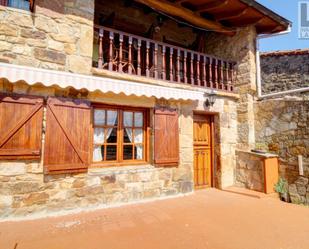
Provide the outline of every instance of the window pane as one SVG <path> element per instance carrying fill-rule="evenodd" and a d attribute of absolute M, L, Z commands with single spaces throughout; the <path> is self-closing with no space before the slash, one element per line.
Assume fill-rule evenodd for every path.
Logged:
<path fill-rule="evenodd" d="M 116 143 L 117 141 L 117 128 L 108 128 L 106 134 L 106 142 L 109 143 Z"/>
<path fill-rule="evenodd" d="M 134 143 L 142 143 L 143 141 L 143 130 L 141 129 L 135 129 L 134 132 Z"/>
<path fill-rule="evenodd" d="M 115 145 L 107 145 L 106 148 L 106 159 L 107 161 L 116 160 L 117 154 L 117 146 Z"/>
<path fill-rule="evenodd" d="M 137 127 L 142 127 L 143 125 L 143 113 L 141 112 L 136 112 L 134 115 L 134 126 Z"/>
<path fill-rule="evenodd" d="M 133 125 L 133 112 L 124 112 L 123 117 L 124 117 L 123 119 L 123 123 L 125 127 L 132 127 Z"/>
<path fill-rule="evenodd" d="M 132 128 L 125 128 L 124 131 L 124 143 L 132 143 L 133 141 L 133 137 L 131 136 L 133 136 L 132 132 Z"/>
<path fill-rule="evenodd" d="M 104 128 L 95 128 L 94 131 L 94 143 L 97 144 L 103 144 L 104 142 Z"/>
<path fill-rule="evenodd" d="M 93 156 L 93 161 L 96 162 L 103 161 L 104 155 L 104 146 L 96 146 L 94 147 Z"/>
<path fill-rule="evenodd" d="M 94 113 L 94 124 L 97 125 L 105 125 L 105 110 L 95 110 Z"/>
<path fill-rule="evenodd" d="M 143 158 L 143 145 L 136 145 L 135 148 L 134 159 L 138 160 L 142 160 Z"/>
<path fill-rule="evenodd" d="M 132 160 L 133 158 L 133 146 L 131 145 L 124 145 L 123 155 L 123 159 L 126 160 Z"/>
<path fill-rule="evenodd" d="M 8 0 L 8 6 L 21 9 L 28 10 L 29 10 L 30 2 L 26 0 Z"/>
<path fill-rule="evenodd" d="M 115 111 L 108 110 L 107 113 L 107 125 L 112 126 L 117 126 L 118 122 L 118 113 L 119 112 Z"/>

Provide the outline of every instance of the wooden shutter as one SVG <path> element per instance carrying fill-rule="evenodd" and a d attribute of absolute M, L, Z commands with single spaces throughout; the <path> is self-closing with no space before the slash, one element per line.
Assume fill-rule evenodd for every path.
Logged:
<path fill-rule="evenodd" d="M 178 114 L 176 110 L 166 109 L 155 109 L 154 120 L 154 160 L 156 165 L 161 166 L 174 166 L 178 165 L 179 161 L 179 137 L 178 118 Z"/>
<path fill-rule="evenodd" d="M 40 159 L 41 145 L 43 109 L 43 98 L 17 95 L 11 96 L 0 94 L 0 159 Z"/>
<path fill-rule="evenodd" d="M 46 173 L 70 173 L 87 171 L 90 159 L 90 154 L 91 146 L 90 139 L 91 117 L 90 102 L 83 100 L 71 100 L 63 98 L 49 98 L 47 102 L 47 114 L 46 133 L 44 157 L 44 164 Z"/>

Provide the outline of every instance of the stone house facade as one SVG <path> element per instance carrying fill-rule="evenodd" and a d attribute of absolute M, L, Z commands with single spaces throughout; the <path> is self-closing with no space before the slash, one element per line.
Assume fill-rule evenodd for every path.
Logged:
<path fill-rule="evenodd" d="M 164 9 L 165 16 L 154 11 L 156 1 L 137 1 L 132 4 L 125 1 L 66 0 L 62 1 L 36 0 L 31 10 L 10 6 L 6 0 L 0 6 L 0 134 L 0 218 L 24 217 L 31 215 L 43 215 L 116 205 L 151 199 L 157 199 L 191 193 L 197 188 L 208 187 L 223 188 L 235 184 L 236 150 L 249 150 L 255 146 L 254 104 L 256 88 L 256 73 L 255 46 L 257 34 L 282 31 L 289 26 L 289 22 L 253 1 L 243 0 L 229 2 L 228 6 L 218 4 L 217 9 L 199 6 L 196 1 L 187 0 L 180 4 L 165 1 L 167 5 L 174 7 Z M 204 12 L 217 15 L 222 22 L 210 21 L 199 16 L 199 25 L 195 22 L 198 13 Z M 235 17 L 235 13 L 228 10 L 230 5 L 236 8 L 248 7 L 252 1 L 249 13 Z M 178 11 L 185 11 L 184 22 L 177 18 Z M 212 31 L 205 32 L 206 26 Z M 176 13 L 168 13 L 172 8 Z M 190 4 L 196 7 L 187 9 Z M 256 19 L 250 18 L 254 14 Z"/>

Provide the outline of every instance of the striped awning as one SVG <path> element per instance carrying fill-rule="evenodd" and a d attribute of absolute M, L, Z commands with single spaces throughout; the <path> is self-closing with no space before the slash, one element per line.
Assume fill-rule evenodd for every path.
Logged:
<path fill-rule="evenodd" d="M 11 82 L 25 81 L 28 85 L 42 84 L 47 87 L 56 86 L 63 88 L 72 87 L 78 90 L 82 89 L 86 89 L 89 91 L 100 91 L 103 93 L 112 92 L 116 94 L 122 93 L 129 96 L 130 95 L 151 97 L 180 100 L 204 100 L 204 91 L 186 89 L 155 85 L 123 80 L 94 76 L 90 76 L 73 73 L 50 70 L 16 65 L 4 63 L 0 63 L 0 78 L 5 78 Z"/>

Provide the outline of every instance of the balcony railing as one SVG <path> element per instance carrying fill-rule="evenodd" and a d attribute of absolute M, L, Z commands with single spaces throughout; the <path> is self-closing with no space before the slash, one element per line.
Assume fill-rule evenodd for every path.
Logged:
<path fill-rule="evenodd" d="M 94 53 L 94 66 L 103 69 L 131 75 L 135 75 L 160 80 L 199 87 L 232 92 L 234 91 L 235 67 L 234 62 L 224 60 L 205 54 L 149 39 L 108 28 L 99 26 L 95 26 L 95 39 L 98 45 Z"/>

